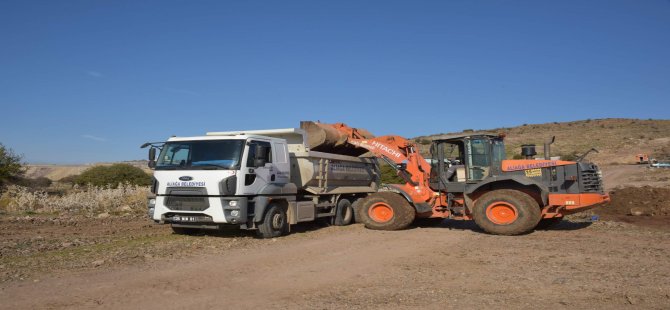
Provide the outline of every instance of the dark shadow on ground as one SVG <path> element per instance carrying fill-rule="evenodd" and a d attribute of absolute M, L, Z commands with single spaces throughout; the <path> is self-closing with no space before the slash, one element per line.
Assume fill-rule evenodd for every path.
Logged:
<path fill-rule="evenodd" d="M 247 237 L 252 237 L 259 238 L 256 230 L 241 230 L 238 226 L 230 225 L 222 225 L 221 229 L 202 229 L 191 235 L 198 236 L 206 236 L 226 238 Z M 326 221 L 317 220 L 313 222 L 300 223 L 295 225 L 291 225 L 289 234 L 294 234 L 307 233 L 330 226 Z"/>
<path fill-rule="evenodd" d="M 412 224 L 409 228 L 439 228 L 461 230 L 469 230 L 481 233 L 485 233 L 485 231 L 478 227 L 474 221 L 470 220 L 454 220 L 446 219 L 442 220 L 432 219 L 420 219 Z M 583 229 L 592 225 L 592 222 L 586 221 L 576 221 L 564 220 L 550 228 L 538 229 L 544 231 L 550 230 L 565 231 L 569 231 Z"/>

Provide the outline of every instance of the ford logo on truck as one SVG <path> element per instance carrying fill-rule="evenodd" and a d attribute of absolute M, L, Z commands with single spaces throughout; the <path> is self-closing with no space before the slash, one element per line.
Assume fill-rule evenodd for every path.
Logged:
<path fill-rule="evenodd" d="M 189 181 L 193 180 L 193 177 L 189 176 L 183 176 L 179 178 L 179 180 L 184 181 Z"/>

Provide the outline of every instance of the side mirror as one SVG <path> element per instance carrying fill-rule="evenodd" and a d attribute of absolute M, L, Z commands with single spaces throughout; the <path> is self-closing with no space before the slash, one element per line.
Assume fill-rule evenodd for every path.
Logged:
<path fill-rule="evenodd" d="M 155 159 L 156 157 L 156 148 L 153 147 L 149 149 L 148 156 L 148 160 L 149 160 L 148 164 L 149 168 L 154 168 L 156 165 Z"/>

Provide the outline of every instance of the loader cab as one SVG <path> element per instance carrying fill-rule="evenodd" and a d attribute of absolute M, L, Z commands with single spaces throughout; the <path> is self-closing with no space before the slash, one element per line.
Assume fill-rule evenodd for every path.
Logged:
<path fill-rule="evenodd" d="M 435 140 L 431 146 L 431 167 L 430 180 L 431 186 L 434 190 L 441 191 L 458 192 L 464 191 L 466 184 L 479 182 L 490 176 L 500 175 L 501 163 L 505 158 L 505 151 L 503 138 L 496 135 L 469 135 L 450 137 L 445 139 Z"/>

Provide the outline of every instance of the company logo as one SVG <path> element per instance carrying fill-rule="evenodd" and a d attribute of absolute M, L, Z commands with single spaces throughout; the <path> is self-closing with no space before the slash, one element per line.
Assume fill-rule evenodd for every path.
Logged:
<path fill-rule="evenodd" d="M 189 181 L 193 180 L 193 177 L 189 176 L 183 176 L 179 178 L 179 180 L 184 181 Z"/>

